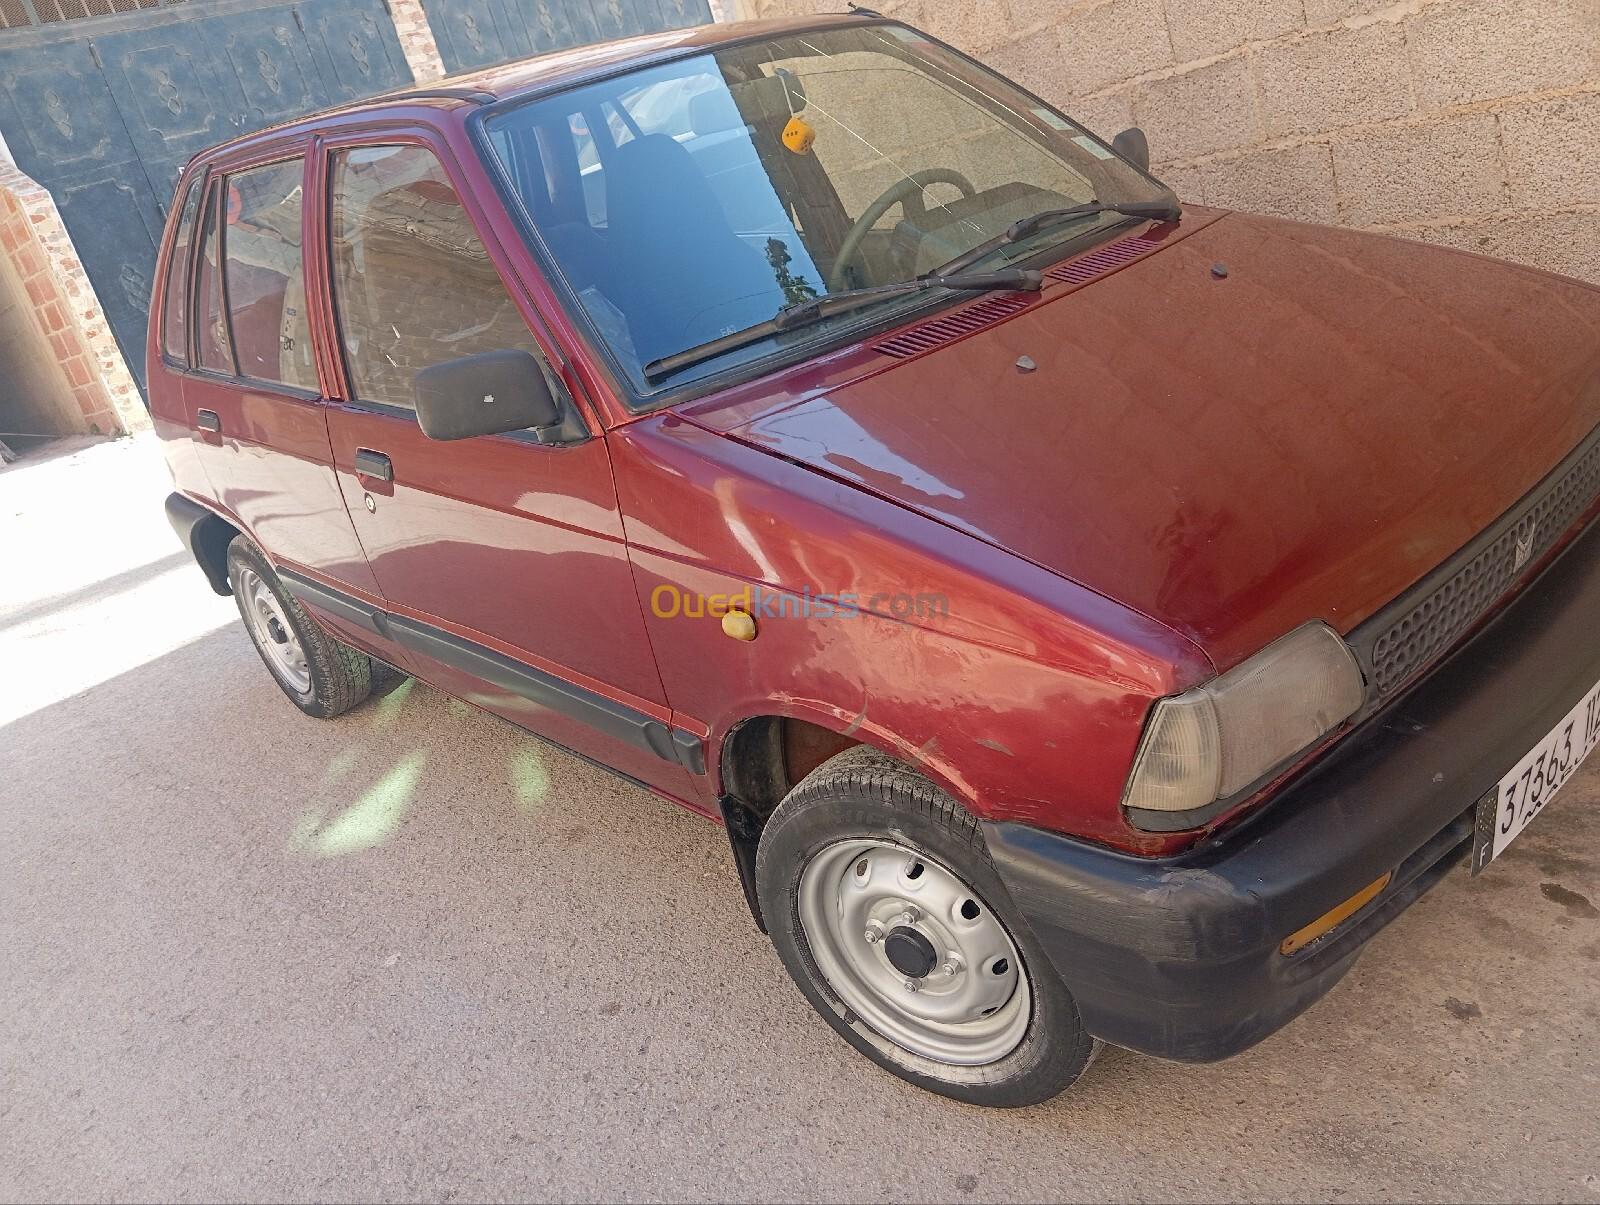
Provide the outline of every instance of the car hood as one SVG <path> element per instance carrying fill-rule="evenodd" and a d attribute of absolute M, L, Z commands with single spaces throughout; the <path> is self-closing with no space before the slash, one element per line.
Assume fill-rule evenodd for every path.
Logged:
<path fill-rule="evenodd" d="M 1010 319 L 887 369 L 873 356 L 870 370 L 802 397 L 769 395 L 763 403 L 698 408 L 694 420 L 914 508 L 1079 582 L 1184 633 L 1223 670 L 1302 622 L 1319 617 L 1346 633 L 1464 545 L 1545 476 L 1600 420 L 1600 292 L 1562 278 L 1463 253 L 1340 230 L 1229 213 L 1149 255 L 1080 289 L 1045 298 Z"/>

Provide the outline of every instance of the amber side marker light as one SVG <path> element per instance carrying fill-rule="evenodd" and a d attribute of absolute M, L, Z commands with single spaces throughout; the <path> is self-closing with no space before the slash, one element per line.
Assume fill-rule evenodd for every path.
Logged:
<path fill-rule="evenodd" d="M 754 617 L 743 611 L 731 609 L 724 613 L 721 620 L 721 628 L 728 637 L 743 641 L 753 641 L 759 635 Z"/>
<path fill-rule="evenodd" d="M 1292 955 L 1327 933 L 1357 912 L 1379 895 L 1392 880 L 1393 872 L 1387 872 L 1380 878 L 1307 925 L 1285 938 L 1280 945 L 1280 954 Z"/>

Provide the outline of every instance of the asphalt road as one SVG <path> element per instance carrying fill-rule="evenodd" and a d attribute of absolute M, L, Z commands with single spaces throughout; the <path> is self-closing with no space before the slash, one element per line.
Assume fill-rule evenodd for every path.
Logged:
<path fill-rule="evenodd" d="M 721 830 L 415 683 L 332 723 L 301 717 L 269 682 L 232 610 L 183 558 L 159 511 L 168 480 L 149 444 L 125 441 L 46 455 L 0 471 L 0 1197 L 8 1199 L 736 1198 L 745 1199 L 1600 1199 L 1600 771 L 1588 769 L 1484 877 L 1456 874 L 1376 939 L 1344 985 L 1297 1023 L 1247 1054 L 1217 1066 L 1185 1068 L 1108 1049 L 1070 1095 L 1029 1111 L 987 1112 L 920 1093 L 866 1064 L 811 1015 L 746 914 Z"/>

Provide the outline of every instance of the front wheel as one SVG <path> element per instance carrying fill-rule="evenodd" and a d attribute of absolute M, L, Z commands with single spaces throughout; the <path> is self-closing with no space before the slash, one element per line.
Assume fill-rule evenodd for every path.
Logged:
<path fill-rule="evenodd" d="M 1015 1108 L 1044 1101 L 1069 1086 L 1087 1066 L 1097 1045 L 1082 1028 L 1073 999 L 1012 909 L 972 817 L 944 792 L 909 767 L 868 747 L 844 751 L 808 775 L 778 807 L 763 831 L 756 862 L 761 908 L 778 953 L 800 989 L 831 1027 L 873 1061 L 918 1086 L 975 1104 Z"/>

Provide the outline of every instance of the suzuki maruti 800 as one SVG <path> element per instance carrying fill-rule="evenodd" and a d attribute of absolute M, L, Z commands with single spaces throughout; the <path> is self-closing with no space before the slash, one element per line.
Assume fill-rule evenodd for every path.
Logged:
<path fill-rule="evenodd" d="M 819 1016 L 871 1060 L 923 1087 L 985 1105 L 1036 1103 L 1072 1083 L 1102 1041 L 1179 1060 L 1217 1060 L 1261 1040 L 1328 992 L 1372 935 L 1462 862 L 1479 871 L 1541 813 L 1600 737 L 1600 290 L 1525 267 L 1366 234 L 1183 205 L 1152 176 L 1138 130 L 1110 141 L 913 27 L 859 14 L 686 30 L 567 51 L 348 106 L 203 152 L 182 172 L 159 261 L 148 347 L 151 408 L 176 482 L 167 511 L 216 591 L 233 595 L 267 669 L 296 707 L 322 718 L 353 708 L 388 674 L 413 674 L 725 825 L 749 908 Z"/>

